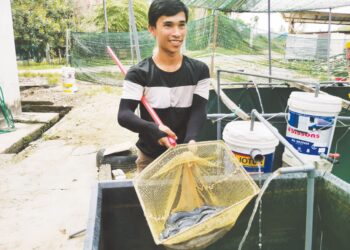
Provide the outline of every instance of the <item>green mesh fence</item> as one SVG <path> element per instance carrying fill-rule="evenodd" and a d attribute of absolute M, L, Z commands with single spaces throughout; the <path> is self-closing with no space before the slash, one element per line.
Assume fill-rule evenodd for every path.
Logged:
<path fill-rule="evenodd" d="M 268 43 L 267 32 L 254 29 L 240 20 L 233 20 L 224 15 L 212 16 L 189 22 L 188 27 L 188 33 L 183 50 L 184 54 L 201 60 L 209 65 L 214 61 L 214 69 L 243 70 L 263 74 L 268 74 Z M 328 37 L 324 35 L 302 35 L 278 34 L 272 33 L 272 75 L 294 78 L 310 79 L 323 81 L 337 77 L 347 77 L 347 70 L 344 49 L 346 42 L 350 37 L 344 36 L 332 36 L 330 40 L 330 59 L 327 63 Z M 72 66 L 76 68 L 76 75 L 77 79 L 104 84 L 121 84 L 123 76 L 106 53 L 106 46 L 110 46 L 126 67 L 137 64 L 135 49 L 130 43 L 130 33 L 71 33 L 70 60 Z M 145 58 L 152 55 L 155 44 L 154 40 L 147 30 L 138 32 L 141 57 Z M 328 64 L 330 68 L 330 75 L 328 75 Z M 240 80 L 250 80 L 245 78 Z M 214 56 L 214 60 L 210 57 Z"/>
<path fill-rule="evenodd" d="M 210 9 L 215 9 L 223 11 L 232 12 L 230 11 L 239 12 L 266 12 L 268 9 L 268 0 L 182 0 L 186 5 L 193 7 L 198 7 Z M 270 0 L 270 7 L 271 11 L 276 12 L 286 12 L 306 10 L 326 9 L 339 7 L 350 6 L 350 0 L 297 0 L 299 1 L 291 0 Z"/>

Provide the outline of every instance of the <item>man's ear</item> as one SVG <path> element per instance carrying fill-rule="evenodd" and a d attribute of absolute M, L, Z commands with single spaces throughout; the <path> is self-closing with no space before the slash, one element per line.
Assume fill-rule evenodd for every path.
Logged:
<path fill-rule="evenodd" d="M 148 25 L 148 30 L 152 35 L 154 38 L 156 35 L 156 27 L 150 25 L 149 27 Z"/>

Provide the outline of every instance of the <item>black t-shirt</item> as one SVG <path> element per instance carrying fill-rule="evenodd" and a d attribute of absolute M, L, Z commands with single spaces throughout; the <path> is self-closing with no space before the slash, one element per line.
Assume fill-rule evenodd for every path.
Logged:
<path fill-rule="evenodd" d="M 125 78 L 123 93 L 118 116 L 118 120 L 121 125 L 135 132 L 139 132 L 139 139 L 136 145 L 142 152 L 151 157 L 156 157 L 166 150 L 166 148 L 158 144 L 158 140 L 165 135 L 154 123 L 144 106 L 140 105 L 140 119 L 133 113 L 142 98 L 143 94 L 164 124 L 174 131 L 178 138 L 177 143 L 185 143 L 193 139 L 195 139 L 206 118 L 206 105 L 209 94 L 209 82 L 210 84 L 209 71 L 207 65 L 200 61 L 183 56 L 183 61 L 181 66 L 176 72 L 166 72 L 158 68 L 152 58 L 145 59 L 129 70 Z"/>

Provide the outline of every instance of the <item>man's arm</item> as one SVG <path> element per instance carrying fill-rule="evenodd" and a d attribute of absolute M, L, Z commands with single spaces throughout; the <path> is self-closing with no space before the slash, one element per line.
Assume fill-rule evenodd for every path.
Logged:
<path fill-rule="evenodd" d="M 121 126 L 126 128 L 132 131 L 137 133 L 146 132 L 155 140 L 157 141 L 161 138 L 166 136 L 166 133 L 162 132 L 157 125 L 153 122 L 148 121 L 144 120 L 139 117 L 134 113 L 136 109 L 140 102 L 135 100 L 125 99 L 121 99 L 118 115 L 118 122 Z"/>
<path fill-rule="evenodd" d="M 127 73 L 125 79 L 123 83 L 123 92 L 120 103 L 119 107 L 118 116 L 118 122 L 121 126 L 126 128 L 134 132 L 139 133 L 143 132 L 149 134 L 151 138 L 157 141 L 161 138 L 165 136 L 165 133 L 161 131 L 155 123 L 148 121 L 142 119 L 135 114 L 135 110 L 139 104 L 144 92 L 144 86 L 145 76 L 143 71 L 138 68 L 131 68 Z"/>
<path fill-rule="evenodd" d="M 203 63 L 200 74 L 200 79 L 197 84 L 196 88 L 194 91 L 193 99 L 191 108 L 190 117 L 187 123 L 186 133 L 185 137 L 184 142 L 187 143 L 193 140 L 195 141 L 198 135 L 206 120 L 206 108 L 209 96 L 209 90 L 210 78 L 209 71 L 208 67 Z"/>
<path fill-rule="evenodd" d="M 195 94 L 193 98 L 193 101 L 189 120 L 187 124 L 186 135 L 184 141 L 184 143 L 188 143 L 192 140 L 196 140 L 197 137 L 200 131 L 206 120 L 206 110 L 207 100 L 204 98 L 200 96 Z"/>

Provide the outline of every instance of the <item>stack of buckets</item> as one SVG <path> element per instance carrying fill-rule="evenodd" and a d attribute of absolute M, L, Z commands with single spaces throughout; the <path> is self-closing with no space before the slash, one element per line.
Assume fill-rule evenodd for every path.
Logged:
<path fill-rule="evenodd" d="M 232 121 L 225 126 L 223 133 L 223 138 L 225 142 L 229 147 L 241 164 L 248 172 L 253 173 L 259 173 L 259 168 L 258 164 L 260 164 L 260 172 L 271 172 L 272 170 L 275 148 L 279 144 L 278 140 L 266 126 L 259 122 L 254 122 L 254 127 L 252 131 L 250 130 L 251 125 L 251 121 Z M 264 157 L 263 161 L 260 163 L 255 162 L 251 156 L 252 150 L 259 150 Z"/>
<path fill-rule="evenodd" d="M 64 67 L 63 69 L 62 67 L 63 83 L 63 91 L 68 93 L 72 93 L 77 91 L 78 89 L 76 84 L 75 75 L 75 69 L 71 67 Z"/>
<path fill-rule="evenodd" d="M 299 155 L 305 162 L 310 163 L 320 160 L 320 155 L 328 156 L 333 138 L 337 117 L 342 108 L 342 101 L 340 98 L 325 94 L 320 94 L 316 98 L 314 93 L 296 92 L 292 92 L 288 101 L 289 110 L 288 115 L 286 137 L 287 141 L 297 150 Z M 294 158 L 289 150 L 285 149 L 283 156 L 283 161 L 289 165 L 294 166 L 302 164 Z"/>

